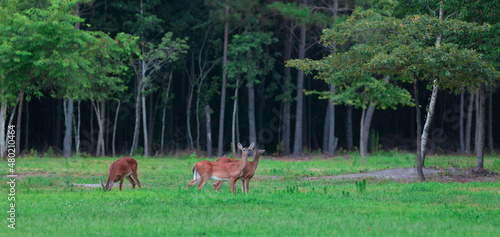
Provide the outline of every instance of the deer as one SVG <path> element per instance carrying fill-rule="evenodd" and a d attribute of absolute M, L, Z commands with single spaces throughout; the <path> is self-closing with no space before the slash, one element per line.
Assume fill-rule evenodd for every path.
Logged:
<path fill-rule="evenodd" d="M 119 189 L 121 193 L 122 188 L 124 177 L 132 184 L 132 190 L 134 190 L 136 184 L 131 176 L 133 176 L 136 181 L 139 188 L 142 189 L 137 173 L 137 162 L 134 158 L 130 157 L 121 157 L 113 162 L 110 167 L 108 171 L 108 177 L 105 185 L 100 181 L 99 181 L 103 191 L 110 191 L 114 184 L 114 182 L 120 181 Z"/>
<path fill-rule="evenodd" d="M 247 164 L 243 170 L 243 173 L 241 179 L 242 187 L 242 191 L 247 193 L 248 195 L 249 189 L 249 182 L 253 177 L 257 168 L 260 156 L 262 154 L 266 151 L 265 150 L 256 148 L 254 148 L 254 158 L 252 162 L 247 161 Z M 238 160 L 226 157 L 221 157 L 216 160 L 216 162 L 221 163 L 239 162 L 238 161 Z M 213 186 L 214 191 L 218 191 L 220 190 L 220 186 L 222 185 L 224 181 L 216 181 L 218 180 L 214 181 Z"/>
<path fill-rule="evenodd" d="M 242 156 L 240 161 L 236 162 L 224 163 L 216 162 L 205 160 L 198 162 L 193 166 L 193 180 L 187 184 L 187 189 L 194 185 L 198 183 L 198 189 L 201 190 L 206 182 L 210 179 L 221 181 L 225 181 L 229 180 L 232 194 L 235 194 L 235 184 L 236 180 L 242 176 L 243 171 L 247 164 L 248 152 L 252 150 L 254 146 L 253 142 L 248 148 L 243 147 L 239 142 L 238 147 L 242 152 Z"/>

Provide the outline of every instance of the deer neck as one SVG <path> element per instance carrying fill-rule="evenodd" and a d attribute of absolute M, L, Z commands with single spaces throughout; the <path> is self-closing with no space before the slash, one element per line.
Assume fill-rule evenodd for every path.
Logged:
<path fill-rule="evenodd" d="M 254 169 L 256 169 L 258 165 L 260 157 L 261 154 L 258 152 L 251 163 L 252 163 Z"/>
<path fill-rule="evenodd" d="M 247 164 L 247 156 L 246 158 L 245 156 L 241 158 L 240 163 L 240 172 L 244 169 Z"/>

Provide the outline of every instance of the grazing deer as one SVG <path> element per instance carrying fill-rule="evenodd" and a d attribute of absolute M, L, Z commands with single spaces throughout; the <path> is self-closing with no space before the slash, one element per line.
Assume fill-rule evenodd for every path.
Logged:
<path fill-rule="evenodd" d="M 136 181 L 140 189 L 142 189 L 137 173 L 137 162 L 134 158 L 130 157 L 121 157 L 112 163 L 108 171 L 108 177 L 105 185 L 100 181 L 101 186 L 103 191 L 110 191 L 114 184 L 114 182 L 120 181 L 120 185 L 119 188 L 121 193 L 122 189 L 123 179 L 126 178 L 132 185 L 132 189 L 134 190 L 136 184 L 131 176 L 133 176 Z"/>
<path fill-rule="evenodd" d="M 204 185 L 210 178 L 214 180 L 223 181 L 230 180 L 231 191 L 234 195 L 235 191 L 235 181 L 242 176 L 243 170 L 247 164 L 248 152 L 253 149 L 254 145 L 253 142 L 248 148 L 244 148 L 241 144 L 238 144 L 238 148 L 242 151 L 242 155 L 241 160 L 237 162 L 225 163 L 221 163 L 205 160 L 199 162 L 194 165 L 193 170 L 193 180 L 187 184 L 188 189 L 192 186 L 198 183 L 198 189 L 201 190 Z"/>
<path fill-rule="evenodd" d="M 259 160 L 261 154 L 263 154 L 265 150 L 254 148 L 254 158 L 252 162 L 247 161 L 247 164 L 243 170 L 243 173 L 241 178 L 242 186 L 242 191 L 247 193 L 248 195 L 249 187 L 249 182 L 253 177 L 257 168 Z M 215 161 L 221 163 L 238 162 L 238 160 L 226 157 L 220 157 Z M 220 190 L 220 186 L 222 185 L 224 181 L 219 181 L 215 180 L 213 184 L 213 189 L 218 191 Z"/>

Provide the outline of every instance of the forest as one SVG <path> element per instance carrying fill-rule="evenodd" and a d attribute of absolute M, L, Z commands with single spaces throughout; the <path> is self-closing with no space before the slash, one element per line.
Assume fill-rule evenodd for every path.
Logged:
<path fill-rule="evenodd" d="M 323 153 L 331 155 L 346 151 L 358 150 L 363 158 L 367 153 L 394 149 L 416 153 L 422 165 L 426 154 L 457 154 L 482 156 L 499 146 L 500 102 L 497 89 L 500 65 L 500 6 L 497 0 L 311 0 L 292 1 L 262 0 L 203 0 L 181 1 L 139 0 L 12 0 L 0 2 L 0 153 L 5 156 L 8 126 L 16 126 L 16 155 L 81 156 L 111 156 L 135 154 L 154 156 L 195 151 L 208 157 L 237 152 L 236 144 L 254 142 L 272 156 L 300 156 Z"/>

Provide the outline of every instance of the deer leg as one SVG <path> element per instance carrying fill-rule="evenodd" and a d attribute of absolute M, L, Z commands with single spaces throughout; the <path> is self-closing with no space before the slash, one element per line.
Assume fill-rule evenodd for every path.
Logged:
<path fill-rule="evenodd" d="M 188 183 L 187 187 L 188 189 L 192 186 L 200 182 L 202 180 L 200 179 L 195 179 L 197 180 L 192 180 L 192 181 Z"/>
<path fill-rule="evenodd" d="M 132 184 L 132 189 L 134 190 L 136 184 L 132 178 L 130 177 L 132 176 L 128 176 L 126 177 L 128 181 Z"/>
<path fill-rule="evenodd" d="M 241 179 L 241 182 L 242 192 L 245 193 L 245 180 L 243 179 Z"/>
<path fill-rule="evenodd" d="M 198 185 L 198 189 L 201 190 L 206 182 L 207 182 L 208 178 L 209 177 L 206 178 L 202 177 L 201 181 Z"/>
<path fill-rule="evenodd" d="M 230 180 L 230 186 L 232 195 L 233 194 L 235 194 L 235 179 L 230 179 L 229 182 Z"/>
<path fill-rule="evenodd" d="M 137 182 L 138 187 L 142 190 L 141 184 L 138 178 L 137 172 L 133 172 L 132 175 Z"/>
<path fill-rule="evenodd" d="M 119 187 L 120 193 L 122 190 L 123 180 L 124 180 L 122 176 L 120 179 L 120 183 Z"/>
<path fill-rule="evenodd" d="M 213 184 L 213 191 L 218 191 L 217 189 L 218 185 L 220 187 L 219 183 L 220 185 L 220 181 L 214 181 Z"/>
<path fill-rule="evenodd" d="M 248 178 L 244 181 L 246 181 L 246 192 L 248 195 L 249 189 L 249 180 L 251 179 Z"/>

